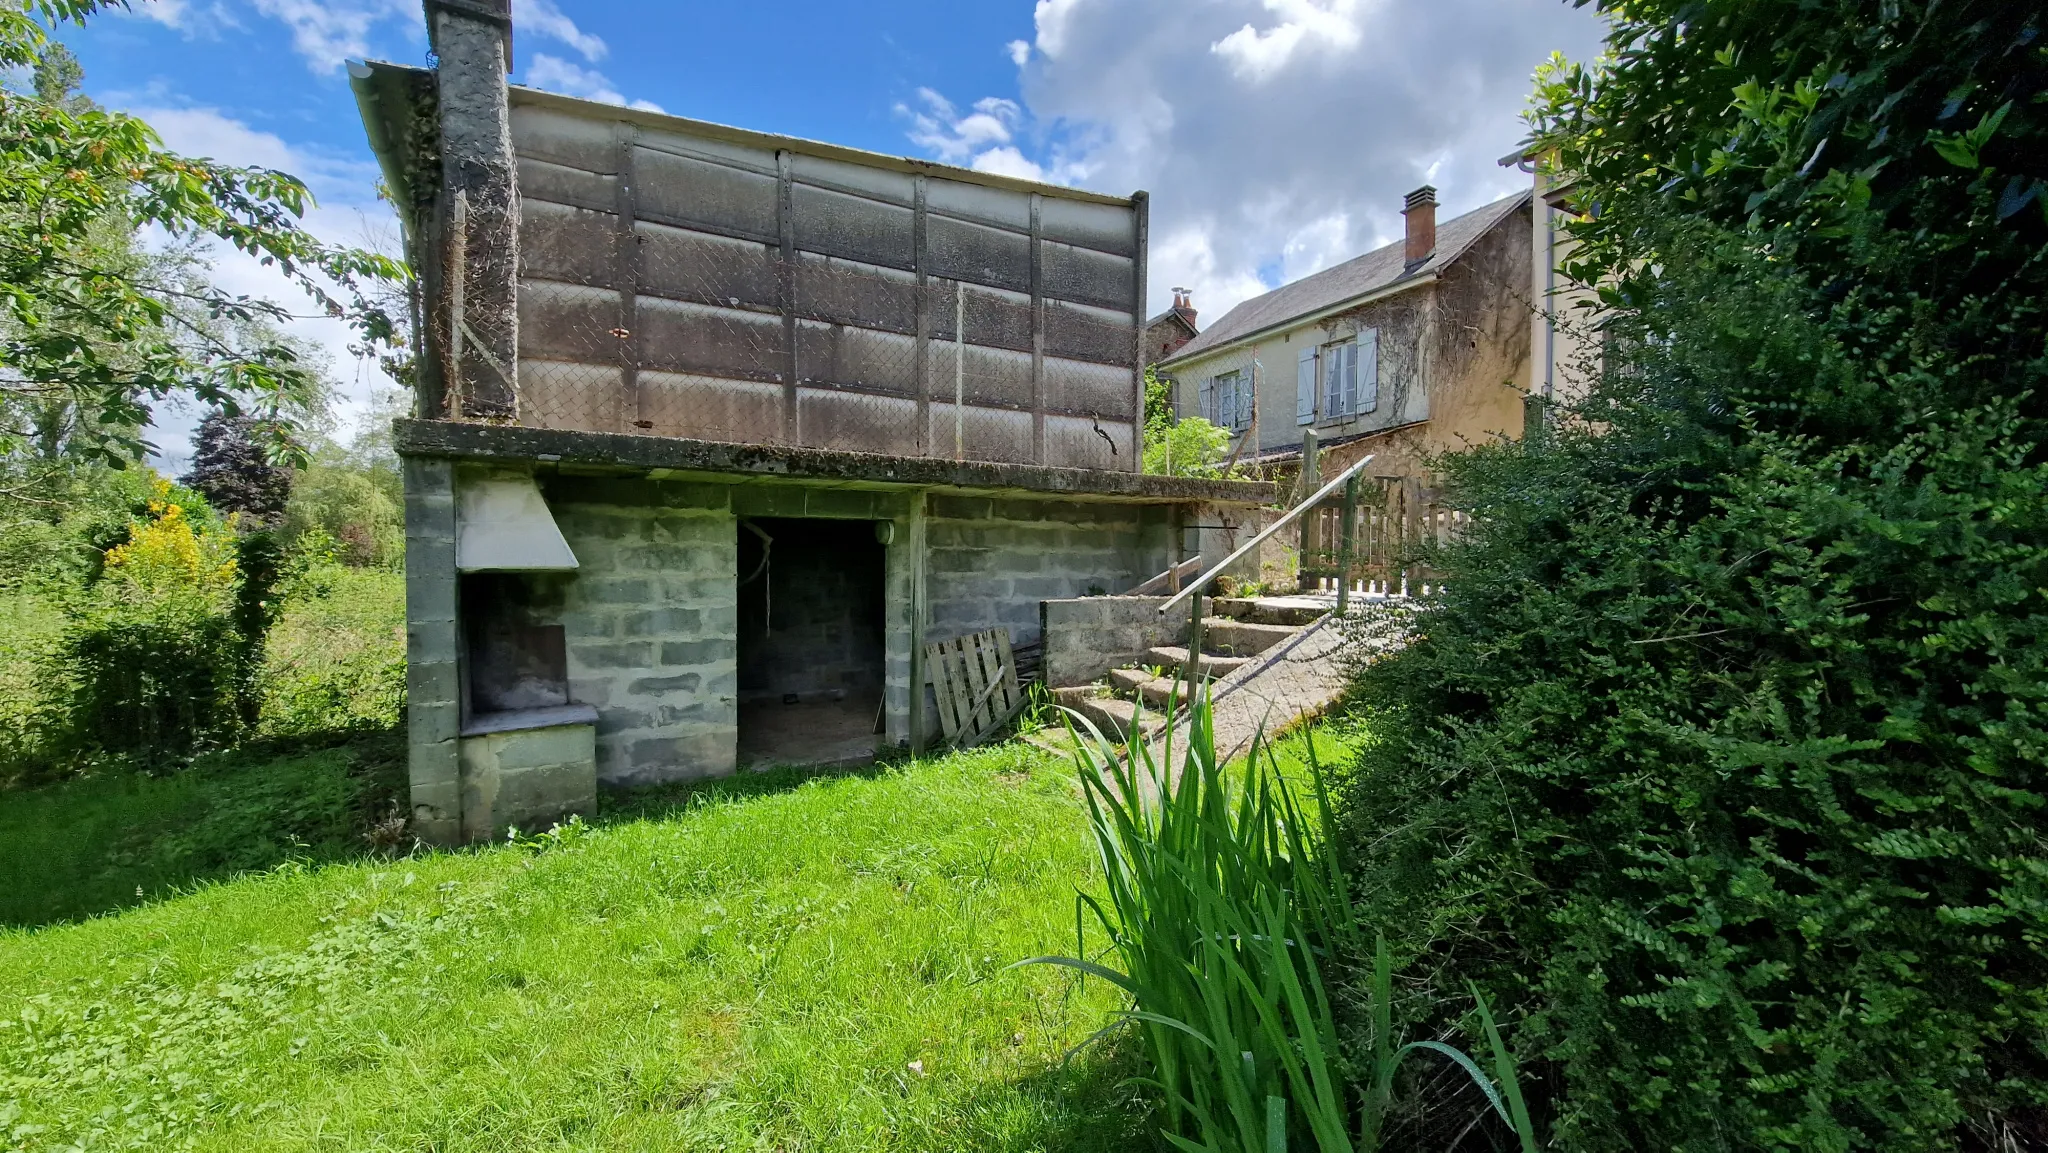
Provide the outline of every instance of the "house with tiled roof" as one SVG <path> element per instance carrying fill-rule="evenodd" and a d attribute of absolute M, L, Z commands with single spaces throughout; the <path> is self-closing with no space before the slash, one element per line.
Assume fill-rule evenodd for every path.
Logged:
<path fill-rule="evenodd" d="M 1403 239 L 1242 302 L 1158 364 L 1157 372 L 1173 380 L 1178 413 L 1203 416 L 1233 432 L 1231 451 L 1242 464 L 1286 466 L 1300 458 L 1305 433 L 1314 432 L 1324 476 L 1371 452 L 1377 477 L 1422 477 L 1430 454 L 1522 433 L 1531 376 L 1532 195 L 1522 192 L 1438 224 L 1435 188 L 1423 187 L 1405 197 Z"/>

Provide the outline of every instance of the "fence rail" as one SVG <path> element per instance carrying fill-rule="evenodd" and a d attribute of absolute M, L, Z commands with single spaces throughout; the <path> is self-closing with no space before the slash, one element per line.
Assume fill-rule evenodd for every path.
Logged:
<path fill-rule="evenodd" d="M 1362 593 L 1395 594 L 1432 585 L 1442 578 L 1427 560 L 1430 547 L 1451 542 L 1470 519 L 1467 513 L 1439 506 L 1437 490 L 1415 478 L 1366 478 L 1342 500 L 1328 501 L 1303 515 L 1300 556 L 1301 583 L 1304 591 L 1339 589 Z"/>

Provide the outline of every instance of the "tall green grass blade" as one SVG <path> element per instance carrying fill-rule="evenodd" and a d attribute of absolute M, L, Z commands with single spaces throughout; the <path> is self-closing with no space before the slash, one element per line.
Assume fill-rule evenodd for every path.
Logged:
<path fill-rule="evenodd" d="M 1501 1091 L 1508 1103 L 1509 1119 L 1519 1139 L 1523 1153 L 1538 1153 L 1538 1144 L 1533 1124 L 1520 1088 L 1512 1055 L 1505 1044 L 1485 998 L 1474 984 L 1469 987 L 1476 1001 L 1484 1032 L 1488 1041 Z"/>

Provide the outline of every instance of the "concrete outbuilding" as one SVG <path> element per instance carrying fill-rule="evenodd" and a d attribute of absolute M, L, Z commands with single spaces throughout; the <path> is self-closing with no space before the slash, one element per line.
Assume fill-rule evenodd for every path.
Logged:
<path fill-rule="evenodd" d="M 683 780 L 776 763 L 838 763 L 925 745 L 935 732 L 921 657 L 926 643 L 1002 626 L 1023 655 L 1039 644 L 1044 601 L 1127 591 L 1198 552 L 1202 526 L 1274 499 L 1272 486 L 1141 475 L 1145 196 L 1111 197 L 510 87 L 510 0 L 428 0 L 434 70 L 370 62 L 350 68 L 366 128 L 398 207 L 418 284 L 416 416 L 396 430 L 406 486 L 410 769 L 414 828 L 428 841 L 459 842 L 542 825 L 597 805 L 600 787 Z"/>

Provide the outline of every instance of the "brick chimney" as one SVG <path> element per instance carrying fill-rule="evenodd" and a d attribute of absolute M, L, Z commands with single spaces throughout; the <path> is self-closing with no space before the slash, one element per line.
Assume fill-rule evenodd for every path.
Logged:
<path fill-rule="evenodd" d="M 1431 186 L 1425 185 L 1406 195 L 1403 212 L 1406 220 L 1405 258 L 1407 266 L 1411 269 L 1434 254 L 1436 246 L 1436 190 Z"/>
<path fill-rule="evenodd" d="M 1192 305 L 1190 290 L 1183 288 L 1175 288 L 1174 293 L 1173 311 L 1179 315 L 1191 329 L 1196 327 L 1197 312 Z"/>

